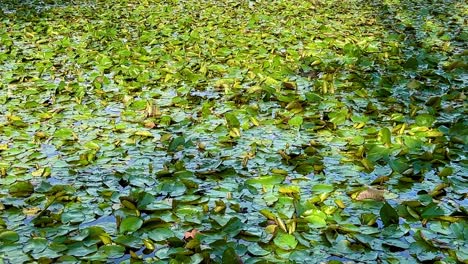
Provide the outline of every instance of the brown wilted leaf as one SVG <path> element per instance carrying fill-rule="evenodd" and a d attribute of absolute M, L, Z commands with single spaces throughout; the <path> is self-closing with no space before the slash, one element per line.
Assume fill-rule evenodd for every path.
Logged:
<path fill-rule="evenodd" d="M 144 126 L 147 128 L 151 129 L 155 127 L 156 125 L 153 121 L 147 120 L 144 122 Z"/>
<path fill-rule="evenodd" d="M 295 90 L 296 88 L 296 84 L 293 82 L 283 82 L 283 87 L 290 90 Z"/>
<path fill-rule="evenodd" d="M 200 233 L 198 229 L 194 229 L 190 231 L 186 231 L 184 234 L 184 239 L 194 239 L 196 235 Z"/>
<path fill-rule="evenodd" d="M 32 207 L 30 208 L 23 208 L 23 214 L 25 214 L 27 216 L 33 216 L 37 214 L 37 213 L 41 211 L 41 208 L 37 207 Z"/>
<path fill-rule="evenodd" d="M 385 191 L 371 188 L 369 188 L 359 193 L 359 195 L 357 195 L 356 200 L 360 201 L 368 199 L 379 201 L 381 201 L 385 200 L 384 195 Z"/>

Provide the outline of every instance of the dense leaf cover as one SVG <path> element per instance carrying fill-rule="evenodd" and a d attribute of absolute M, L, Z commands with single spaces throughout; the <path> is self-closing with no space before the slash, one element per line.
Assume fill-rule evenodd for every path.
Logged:
<path fill-rule="evenodd" d="M 80 263 L 84 261 L 138 263 L 316 263 L 363 262 L 396 263 L 433 262 L 455 263 L 468 261 L 466 142 L 468 138 L 466 115 L 467 55 L 466 5 L 462 1 L 436 0 L 329 1 L 307 0 L 211 0 L 161 1 L 139 0 L 27 1 L 1 0 L 0 7 L 0 256 L 7 263 Z"/>

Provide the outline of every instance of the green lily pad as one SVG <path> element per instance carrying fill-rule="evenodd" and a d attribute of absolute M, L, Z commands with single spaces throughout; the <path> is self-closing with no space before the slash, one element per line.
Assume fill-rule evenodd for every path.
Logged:
<path fill-rule="evenodd" d="M 295 249 L 298 243 L 298 242 L 294 236 L 293 235 L 282 232 L 278 232 L 276 236 L 273 241 L 274 241 L 274 244 L 280 248 L 286 250 L 291 250 Z"/>
<path fill-rule="evenodd" d="M 122 257 L 125 253 L 125 247 L 124 247 L 120 245 L 104 245 L 100 247 L 98 252 L 102 252 L 103 253 L 109 258 L 118 258 Z"/>
<path fill-rule="evenodd" d="M 250 253 L 256 256 L 265 256 L 270 254 L 270 252 L 269 251 L 264 249 L 261 247 L 256 243 L 255 243 L 248 247 L 249 254 Z"/>
<path fill-rule="evenodd" d="M 125 233 L 129 232 L 129 233 L 137 231 L 143 224 L 143 219 L 142 221 L 139 217 L 131 216 L 122 220 L 122 221 L 119 228 L 120 232 L 121 233 Z"/>
<path fill-rule="evenodd" d="M 26 197 L 30 195 L 34 192 L 34 187 L 31 182 L 27 181 L 19 181 L 10 186 L 8 191 L 10 192 L 8 193 L 14 197 Z"/>
<path fill-rule="evenodd" d="M 380 210 L 380 216 L 385 226 L 388 226 L 394 224 L 398 224 L 399 222 L 399 216 L 396 210 L 390 205 L 389 205 L 386 201 Z"/>
<path fill-rule="evenodd" d="M 237 264 L 242 263 L 239 256 L 238 256 L 233 248 L 229 247 L 223 252 L 222 259 L 222 263 L 225 264 Z"/>
<path fill-rule="evenodd" d="M 431 203 L 425 208 L 421 214 L 422 217 L 426 219 L 429 219 L 434 218 L 440 216 L 442 216 L 446 213 L 435 203 Z"/>
<path fill-rule="evenodd" d="M 302 116 L 297 115 L 295 116 L 288 121 L 288 124 L 292 127 L 297 128 L 301 128 L 299 127 L 303 124 L 303 120 Z"/>
<path fill-rule="evenodd" d="M 68 128 L 62 128 L 55 131 L 54 136 L 59 139 L 64 140 L 72 140 L 74 136 L 74 131 L 72 129 Z"/>
<path fill-rule="evenodd" d="M 185 138 L 182 136 L 178 137 L 177 137 L 173 139 L 172 139 L 168 147 L 168 151 L 174 151 L 180 147 L 185 145 Z"/>
<path fill-rule="evenodd" d="M 285 176 L 281 175 L 273 175 L 269 176 L 263 176 L 250 179 L 249 179 L 245 182 L 248 184 L 253 184 L 270 185 L 274 185 L 279 184 L 283 182 L 285 178 Z"/>
<path fill-rule="evenodd" d="M 240 122 L 234 113 L 230 112 L 229 112 L 225 114 L 225 118 L 227 123 L 230 128 L 239 128 L 240 126 Z"/>
<path fill-rule="evenodd" d="M 13 243 L 19 240 L 19 236 L 17 232 L 9 230 L 4 230 L 0 232 L 0 241 L 3 243 Z"/>
<path fill-rule="evenodd" d="M 168 238 L 173 237 L 175 236 L 174 232 L 171 229 L 167 228 L 157 228 L 153 230 L 152 230 L 148 233 L 148 237 L 157 242 L 166 241 Z"/>
<path fill-rule="evenodd" d="M 422 126 L 431 127 L 432 125 L 435 121 L 436 120 L 435 117 L 429 114 L 422 114 L 417 116 L 416 116 L 415 120 L 417 125 Z"/>
<path fill-rule="evenodd" d="M 317 184 L 312 187 L 312 192 L 317 193 L 328 193 L 333 191 L 334 189 L 333 185 L 329 184 Z"/>

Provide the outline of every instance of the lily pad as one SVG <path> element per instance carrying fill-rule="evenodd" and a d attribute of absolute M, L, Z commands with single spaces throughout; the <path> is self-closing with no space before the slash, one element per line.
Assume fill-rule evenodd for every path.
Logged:
<path fill-rule="evenodd" d="M 30 195 L 34 192 L 34 187 L 31 182 L 27 181 L 21 181 L 15 183 L 9 187 L 9 194 L 15 197 L 26 197 Z"/>
<path fill-rule="evenodd" d="M 294 236 L 293 235 L 282 232 L 278 232 L 278 233 L 274 239 L 274 244 L 280 248 L 286 250 L 291 250 L 295 249 L 298 243 L 298 242 Z"/>
<path fill-rule="evenodd" d="M 139 217 L 131 216 L 122 220 L 119 229 L 121 233 L 125 233 L 129 232 L 129 233 L 137 231 L 143 224 L 143 219 L 142 221 Z"/>

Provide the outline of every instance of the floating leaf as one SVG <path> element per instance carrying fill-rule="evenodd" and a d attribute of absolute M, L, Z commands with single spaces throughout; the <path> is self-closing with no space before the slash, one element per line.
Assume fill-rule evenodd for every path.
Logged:
<path fill-rule="evenodd" d="M 424 210 L 421 214 L 422 217 L 426 219 L 429 219 L 445 215 L 445 212 L 435 203 L 430 203 Z"/>
<path fill-rule="evenodd" d="M 84 146 L 89 149 L 97 151 L 99 151 L 100 147 L 98 144 L 92 141 L 88 141 L 90 142 L 87 142 Z"/>
<path fill-rule="evenodd" d="M 19 236 L 17 232 L 9 230 L 4 230 L 0 232 L 0 240 L 1 242 L 6 244 L 7 243 L 13 243 L 19 240 Z"/>
<path fill-rule="evenodd" d="M 395 209 L 389 204 L 386 201 L 380 210 L 380 216 L 385 226 L 388 226 L 394 224 L 398 224 L 399 222 L 399 216 Z"/>
<path fill-rule="evenodd" d="M 288 124 L 292 127 L 298 128 L 303 124 L 303 120 L 302 116 L 297 115 L 295 116 L 288 121 Z"/>
<path fill-rule="evenodd" d="M 307 221 L 311 227 L 316 228 L 321 228 L 326 226 L 326 221 L 327 215 L 323 212 L 321 210 L 315 209 L 309 209 L 303 213 L 304 217 Z"/>
<path fill-rule="evenodd" d="M 300 189 L 299 186 L 281 186 L 278 191 L 281 193 L 288 194 L 298 194 L 300 193 Z"/>
<path fill-rule="evenodd" d="M 294 90 L 296 89 L 297 85 L 293 82 L 283 82 L 283 87 L 287 89 Z"/>
<path fill-rule="evenodd" d="M 391 139 L 391 131 L 387 128 L 382 128 L 379 133 L 380 135 L 380 140 L 384 145 L 389 146 L 392 144 Z"/>
<path fill-rule="evenodd" d="M 125 247 L 124 247 L 120 245 L 104 245 L 99 248 L 99 251 L 104 253 L 108 258 L 118 258 L 122 257 L 125 253 Z"/>
<path fill-rule="evenodd" d="M 30 195 L 34 192 L 34 187 L 31 182 L 27 181 L 21 181 L 15 183 L 9 187 L 9 194 L 15 197 L 26 197 Z"/>
<path fill-rule="evenodd" d="M 148 237 L 157 242 L 166 241 L 167 239 L 175 236 L 174 232 L 171 229 L 167 228 L 155 228 L 148 233 Z M 195 228 L 194 230 L 196 230 Z"/>
<path fill-rule="evenodd" d="M 120 224 L 120 225 L 119 229 L 121 233 L 132 232 L 134 232 L 138 230 L 143 224 L 143 219 L 142 221 L 139 217 L 132 216 L 125 218 Z"/>
<path fill-rule="evenodd" d="M 280 248 L 286 250 L 291 250 L 295 249 L 298 243 L 298 242 L 294 236 L 290 234 L 285 233 L 280 231 L 277 234 L 273 241 L 274 241 L 274 244 Z"/>
<path fill-rule="evenodd" d="M 184 146 L 185 144 L 185 138 L 183 136 L 179 136 L 172 139 L 168 147 L 168 151 L 170 151 L 172 152 L 179 148 L 180 146 Z"/>
<path fill-rule="evenodd" d="M 62 128 L 55 131 L 54 136 L 55 137 L 62 140 L 73 140 L 75 137 L 74 131 L 72 129 L 68 128 Z"/>
<path fill-rule="evenodd" d="M 240 126 L 240 122 L 237 118 L 235 114 L 231 112 L 227 112 L 229 113 L 225 113 L 225 118 L 227 122 L 228 127 L 233 128 L 239 128 Z"/>
<path fill-rule="evenodd" d="M 431 127 L 432 125 L 435 121 L 435 117 L 429 114 L 423 114 L 416 116 L 415 120 L 417 125 L 422 126 Z"/>
<path fill-rule="evenodd" d="M 312 187 L 312 192 L 317 193 L 325 193 L 332 192 L 334 189 L 333 185 L 329 184 L 317 184 Z"/>
<path fill-rule="evenodd" d="M 364 157 L 361 161 L 361 163 L 364 167 L 366 170 L 370 172 L 374 170 L 374 165 L 369 159 L 365 158 Z"/>
<path fill-rule="evenodd" d="M 248 251 L 253 255 L 258 256 L 265 256 L 270 254 L 270 251 L 268 251 L 264 249 L 256 243 L 253 243 L 252 245 L 248 247 Z"/>
<path fill-rule="evenodd" d="M 314 214 L 313 215 L 309 215 L 305 217 L 305 218 L 309 224 L 310 223 L 312 227 L 317 228 L 321 228 L 326 226 L 326 223 L 325 218 L 320 215 Z"/>
<path fill-rule="evenodd" d="M 355 199 L 359 201 L 365 200 L 367 199 L 381 201 L 385 200 L 384 196 L 385 192 L 384 190 L 381 190 L 370 188 L 364 190 L 357 195 Z"/>
<path fill-rule="evenodd" d="M 228 247 L 223 253 L 222 258 L 222 264 L 242 264 L 243 262 L 232 247 Z"/>
<path fill-rule="evenodd" d="M 417 58 L 415 56 L 411 56 L 413 57 L 408 58 L 404 64 L 403 65 L 404 68 L 409 69 L 417 69 L 417 68 L 419 64 Z"/>
<path fill-rule="evenodd" d="M 141 131 L 136 131 L 134 134 L 138 136 L 147 137 L 153 137 L 153 135 L 150 131 L 144 130 L 139 130 Z"/>
<path fill-rule="evenodd" d="M 247 180 L 246 183 L 251 184 L 271 185 L 274 185 L 282 183 L 284 181 L 285 177 L 284 175 L 273 175 L 269 176 L 262 176 L 250 179 Z"/>

